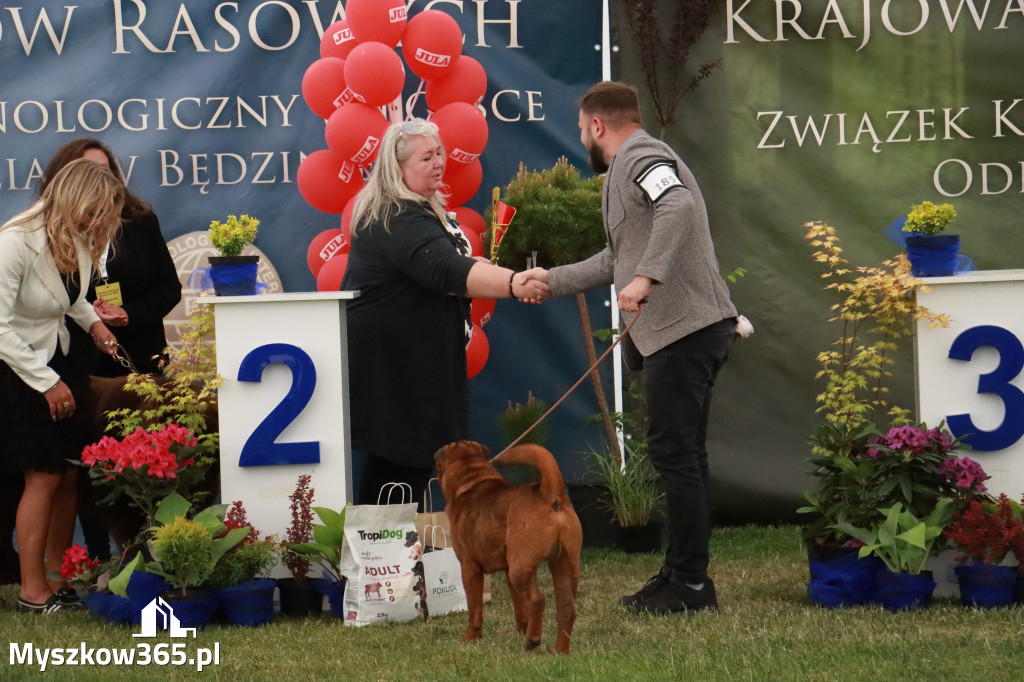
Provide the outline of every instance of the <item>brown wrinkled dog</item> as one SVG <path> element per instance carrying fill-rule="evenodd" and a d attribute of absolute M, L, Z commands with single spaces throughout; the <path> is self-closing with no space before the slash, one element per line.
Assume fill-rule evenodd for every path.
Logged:
<path fill-rule="evenodd" d="M 529 650 L 540 644 L 545 600 L 537 585 L 537 568 L 541 562 L 547 562 L 552 576 L 555 594 L 558 632 L 554 648 L 555 653 L 568 653 L 575 618 L 582 538 L 580 522 L 566 495 L 562 476 L 551 453 L 536 444 L 515 447 L 491 461 L 486 446 L 470 441 L 458 441 L 444 447 L 434 455 L 451 528 L 453 546 L 460 563 L 469 612 L 469 625 L 461 641 L 466 642 L 482 637 L 483 574 L 505 571 L 512 600 L 517 628 L 524 636 L 524 646 Z M 541 472 L 540 482 L 516 485 L 505 480 L 494 466 L 532 466 Z"/>

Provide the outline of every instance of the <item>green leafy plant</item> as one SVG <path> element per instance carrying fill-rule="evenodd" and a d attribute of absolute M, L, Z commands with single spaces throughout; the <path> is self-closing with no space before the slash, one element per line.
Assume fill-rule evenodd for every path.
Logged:
<path fill-rule="evenodd" d="M 520 442 L 544 445 L 547 441 L 550 435 L 551 426 L 547 421 L 536 423 L 547 411 L 548 407 L 546 402 L 535 397 L 530 390 L 524 403 L 513 403 L 509 401 L 506 409 L 497 416 L 497 423 L 500 434 L 506 442 L 513 442 L 529 429 L 533 427 L 523 438 Z"/>
<path fill-rule="evenodd" d="M 523 164 L 505 189 L 503 201 L 516 208 L 516 218 L 499 242 L 498 257 L 500 263 L 516 269 L 533 264 L 547 268 L 574 263 L 585 259 L 604 248 L 606 241 L 601 210 L 602 175 L 583 179 L 578 169 L 571 165 L 565 157 L 561 157 L 552 168 L 530 172 Z M 604 428 L 607 447 L 614 450 L 617 446 L 617 437 L 599 372 L 595 369 L 589 376 Z M 589 366 L 595 364 L 597 357 L 588 308 L 584 294 L 580 293 L 575 296 Z M 490 226 L 484 240 L 488 248 L 493 237 Z"/>
<path fill-rule="evenodd" d="M 607 497 L 601 501 L 612 513 L 617 523 L 624 527 L 642 526 L 650 522 L 660 509 L 664 496 L 657 484 L 657 474 L 649 462 L 644 451 L 634 451 L 626 447 L 626 462 L 621 462 L 617 453 L 609 452 L 592 452 L 593 467 L 600 480 L 608 489 Z"/>
<path fill-rule="evenodd" d="M 228 529 L 249 527 L 249 532 L 239 543 L 225 553 L 217 563 L 205 585 L 216 589 L 238 585 L 252 580 L 261 575 L 265 574 L 276 565 L 281 553 L 280 543 L 275 535 L 259 538 L 259 533 L 247 521 L 244 506 L 241 501 L 235 501 L 228 510 L 223 523 Z"/>
<path fill-rule="evenodd" d="M 900 340 L 912 335 L 915 320 L 924 320 L 928 327 L 948 326 L 948 316 L 933 313 L 916 303 L 914 291 L 920 282 L 912 277 L 906 256 L 902 254 L 875 267 L 852 267 L 842 255 L 836 228 L 821 222 L 807 223 L 805 237 L 814 249 L 812 258 L 825 266 L 825 289 L 837 293 L 840 299 L 830 307 L 834 315 L 829 321 L 839 326 L 839 337 L 832 347 L 818 354 L 816 379 L 824 382 L 824 388 L 816 397 L 816 411 L 824 418 L 811 437 L 813 474 L 818 480 L 815 489 L 805 492 L 806 505 L 798 511 L 814 515 L 804 530 L 805 539 L 821 542 L 841 542 L 846 539 L 838 528 L 847 523 L 870 523 L 879 506 L 889 506 L 895 499 L 876 496 L 878 486 L 897 486 L 912 493 L 895 463 L 872 461 L 866 455 L 873 441 L 881 437 L 875 424 L 884 419 L 896 426 L 910 423 L 910 410 L 889 403 L 888 384 Z M 935 479 L 917 482 L 918 487 L 929 486 Z M 915 467 L 917 460 L 903 464 Z M 884 475 L 879 469 L 890 467 Z"/>
<path fill-rule="evenodd" d="M 222 522 L 228 506 L 224 504 L 211 506 L 199 512 L 192 519 L 186 518 L 191 505 L 185 498 L 173 492 L 161 502 L 155 518 L 161 525 L 151 530 L 152 539 L 150 544 L 154 560 L 145 566 L 145 571 L 161 576 L 186 595 L 188 588 L 202 586 L 213 574 L 219 560 L 249 534 L 250 527 L 229 528 Z"/>
<path fill-rule="evenodd" d="M 340 568 L 341 554 L 344 541 L 345 509 L 339 512 L 323 507 L 312 507 L 322 524 L 312 524 L 313 541 L 296 543 L 289 542 L 285 545 L 289 553 L 295 554 L 308 562 L 318 564 L 323 570 L 325 574 L 335 581 L 340 581 L 342 577 Z"/>
<path fill-rule="evenodd" d="M 895 573 L 903 572 L 920 575 L 926 562 L 934 553 L 937 541 L 952 518 L 954 510 L 953 501 L 947 498 L 941 498 L 927 517 L 919 518 L 909 511 L 905 511 L 902 504 L 898 503 L 889 508 L 880 510 L 885 520 L 875 527 L 867 528 L 856 527 L 848 523 L 837 524 L 837 530 L 866 544 L 859 549 L 859 557 L 865 557 L 872 554 L 881 559 L 889 570 Z"/>
<path fill-rule="evenodd" d="M 152 430 L 168 424 L 178 424 L 189 430 L 197 440 L 194 451 L 195 465 L 207 468 L 217 463 L 219 444 L 216 417 L 217 389 L 222 380 L 217 374 L 214 335 L 214 306 L 201 304 L 197 301 L 193 305 L 189 317 L 181 327 L 180 347 L 168 349 L 169 361 L 162 376 L 134 373 L 128 376 L 124 390 L 135 394 L 141 398 L 141 407 L 117 409 L 109 412 L 107 431 L 125 436 L 141 428 Z M 192 496 L 192 502 L 202 501 L 198 497 Z"/>
<path fill-rule="evenodd" d="M 252 243 L 255 239 L 260 221 L 244 213 L 240 219 L 234 215 L 229 215 L 224 223 L 215 220 L 210 223 L 208 234 L 210 243 L 215 247 L 222 256 L 229 257 L 239 256 L 245 247 Z"/>
<path fill-rule="evenodd" d="M 918 233 L 929 236 L 933 236 L 942 233 L 956 217 L 956 212 L 952 204 L 946 203 L 937 205 L 929 201 L 925 201 L 912 206 L 902 230 L 906 232 Z"/>

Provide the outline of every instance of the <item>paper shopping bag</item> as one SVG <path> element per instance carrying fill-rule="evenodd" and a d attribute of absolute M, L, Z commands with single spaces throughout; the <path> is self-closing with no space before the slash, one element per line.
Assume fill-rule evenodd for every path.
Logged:
<path fill-rule="evenodd" d="M 461 575 L 461 566 L 453 548 L 448 546 L 447 535 L 442 527 L 427 525 L 423 539 L 425 548 L 422 560 L 426 592 L 426 605 L 430 615 L 437 616 L 468 609 L 466 597 Z"/>
<path fill-rule="evenodd" d="M 425 613 L 425 591 L 421 559 L 422 547 L 415 525 L 417 503 L 412 501 L 411 488 L 406 484 L 389 484 L 383 489 L 376 505 L 348 506 L 345 521 L 345 534 L 341 560 L 341 571 L 346 580 L 344 607 L 346 625 L 364 625 L 385 621 L 408 622 Z M 401 501 L 390 503 L 390 495 L 396 490 Z"/>

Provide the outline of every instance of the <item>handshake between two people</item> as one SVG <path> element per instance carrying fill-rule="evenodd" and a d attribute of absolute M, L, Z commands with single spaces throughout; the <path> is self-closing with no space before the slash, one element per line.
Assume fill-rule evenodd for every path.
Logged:
<path fill-rule="evenodd" d="M 522 302 L 540 304 L 552 296 L 548 282 L 548 271 L 540 266 L 528 270 L 516 273 L 513 278 L 513 288 L 515 297 Z M 640 313 L 651 291 L 652 281 L 647 277 L 639 275 L 618 293 L 617 302 L 619 309 L 624 312 Z"/>

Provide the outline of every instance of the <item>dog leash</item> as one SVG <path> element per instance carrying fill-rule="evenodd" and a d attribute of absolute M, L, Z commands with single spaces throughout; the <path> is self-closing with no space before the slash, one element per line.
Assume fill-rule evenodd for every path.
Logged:
<path fill-rule="evenodd" d="M 605 352 L 593 363 L 573 386 L 537 420 L 495 457 L 497 457 L 506 452 L 515 446 L 558 407 L 597 367 L 620 342 L 628 333 L 639 318 L 641 312 L 638 312 L 634 318 L 618 336 Z"/>

